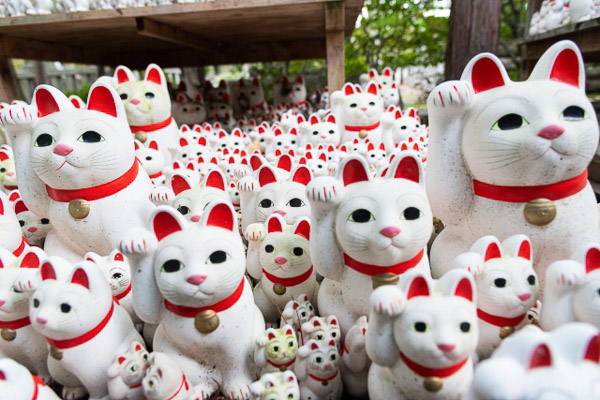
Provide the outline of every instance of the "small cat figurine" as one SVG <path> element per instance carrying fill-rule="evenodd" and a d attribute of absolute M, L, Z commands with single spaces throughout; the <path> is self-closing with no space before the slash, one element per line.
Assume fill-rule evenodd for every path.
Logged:
<path fill-rule="evenodd" d="M 340 355 L 341 359 L 340 368 L 340 372 L 342 379 L 345 393 L 357 399 L 366 398 L 368 394 L 368 373 L 371 365 L 371 361 L 368 357 L 366 350 L 366 332 L 368 327 L 367 316 L 361 316 L 350 329 L 347 333 L 345 339 Z"/>
<path fill-rule="evenodd" d="M 542 311 L 540 317 L 540 326 L 545 330 L 552 330 L 563 324 L 575 321 L 585 322 L 600 328 L 600 243 L 588 243 L 581 246 L 575 251 L 569 260 L 556 261 L 549 266 L 547 270 Z"/>
<path fill-rule="evenodd" d="M 208 396 L 219 390 L 236 399 L 249 398 L 249 387 L 255 373 L 252 361 L 256 338 L 264 332 L 264 318 L 254 303 L 250 285 L 245 276 L 245 251 L 238 230 L 236 213 L 230 203 L 216 201 L 208 204 L 199 222 L 190 223 L 176 210 L 168 206 L 159 206 L 151 216 L 148 229 L 132 229 L 121 240 L 120 250 L 127 254 L 132 267 L 133 293 L 136 312 L 145 323 L 159 324 L 154 338 L 153 349 L 168 354 L 182 368 L 190 383 Z"/>
<path fill-rule="evenodd" d="M 594 110 L 585 93 L 585 72 L 580 51 L 574 42 L 560 41 L 549 48 L 538 61 L 528 80 L 523 82 L 512 82 L 500 60 L 492 54 L 484 53 L 473 58 L 464 70 L 461 80 L 442 83 L 428 97 L 430 132 L 429 153 L 427 171 L 427 190 L 434 213 L 444 222 L 445 228 L 435 240 L 431 249 L 432 272 L 437 277 L 452 266 L 449 261 L 465 251 L 480 237 L 490 234 L 500 237 L 508 237 L 516 232 L 526 234 L 533 244 L 533 264 L 543 288 L 547 267 L 554 261 L 568 258 L 577 247 L 588 241 L 597 241 L 600 235 L 597 200 L 587 178 L 587 167 L 594 155 L 599 136 L 599 130 Z M 498 222 L 490 225 L 492 219 Z"/>
<path fill-rule="evenodd" d="M 30 372 L 27 368 L 10 358 L 0 358 L 0 400 L 60 400 L 53 390 L 45 385 L 44 381 Z"/>
<path fill-rule="evenodd" d="M 214 169 L 209 172 L 201 185 L 194 185 L 193 182 L 184 175 L 175 173 L 171 179 L 171 186 L 176 196 L 170 204 L 191 222 L 196 222 L 200 221 L 201 216 L 209 203 L 213 201 L 219 200 L 231 203 L 226 179 L 223 173 L 218 169 Z"/>
<path fill-rule="evenodd" d="M 438 399 L 459 400 L 464 396 L 470 385 L 473 374 L 473 365 L 471 357 L 477 346 L 478 334 L 475 284 L 470 274 L 465 270 L 453 269 L 435 282 L 422 271 L 412 270 L 401 276 L 399 285 L 384 285 L 374 290 L 370 299 L 370 313 L 366 341 L 367 354 L 372 361 L 368 379 L 369 399 Z"/>
<path fill-rule="evenodd" d="M 266 106 L 263 88 L 259 79 L 255 77 L 253 78 L 251 83 L 245 82 L 242 78 L 239 82 L 239 101 L 242 111 L 250 115 L 260 115 L 266 112 L 267 108 Z"/>
<path fill-rule="evenodd" d="M 40 218 L 29 210 L 21 199 L 18 199 L 13 203 L 15 212 L 22 230 L 22 234 L 29 244 L 38 247 L 43 247 L 47 235 L 52 227 L 48 218 Z"/>
<path fill-rule="evenodd" d="M 166 399 L 173 400 L 189 400 L 192 393 L 191 383 L 190 385 L 185 374 L 178 363 L 167 354 L 159 352 L 154 352 L 149 355 L 148 361 L 149 365 L 142 380 L 143 394 L 145 399 L 152 400 L 162 400 Z M 206 398 L 202 392 L 202 400 Z"/>
<path fill-rule="evenodd" d="M 318 307 L 322 316 L 335 315 L 338 319 L 343 337 L 358 318 L 369 313 L 368 300 L 374 284 L 391 283 L 397 280 L 397 276 L 413 268 L 429 273 L 428 259 L 425 250 L 432 232 L 432 217 L 424 187 L 423 167 L 417 156 L 410 152 L 405 152 L 395 158 L 384 177 L 371 178 L 371 173 L 363 158 L 355 155 L 346 157 L 340 164 L 337 177 L 317 177 L 309 184 L 306 191 L 311 207 L 311 256 L 317 272 L 324 277 L 318 296 Z"/>
<path fill-rule="evenodd" d="M 525 235 L 514 235 L 501 242 L 493 236 L 484 236 L 474 243 L 469 252 L 459 255 L 454 262 L 455 268 L 461 268 L 471 273 L 475 280 L 477 288 L 477 311 L 479 322 L 479 339 L 477 347 L 477 353 L 480 360 L 487 358 L 501 342 L 508 335 L 530 323 L 527 317 L 527 313 L 536 303 L 539 293 L 539 283 L 531 262 L 532 258 L 531 243 Z"/>
<path fill-rule="evenodd" d="M 309 340 L 306 344 L 298 349 L 297 360 L 294 367 L 294 371 L 299 382 L 300 396 L 301 400 L 338 400 L 342 398 L 343 387 L 341 378 L 339 372 L 339 354 L 334 340 L 327 342 L 319 342 L 315 340 Z"/>
<path fill-rule="evenodd" d="M 116 91 L 106 84 L 98 82 L 91 87 L 86 110 L 76 109 L 60 91 L 48 85 L 39 85 L 34 92 L 32 106 L 12 106 L 1 111 L 3 124 L 11 136 L 16 152 L 17 175 L 23 178 L 19 189 L 22 199 L 30 210 L 41 218 L 50 218 L 53 226 L 46 238 L 44 249 L 50 255 L 60 256 L 76 263 L 90 250 L 103 255 L 111 252 L 125 229 L 142 225 L 154 207 L 149 198 L 152 188 L 148 175 L 140 168 L 135 156 L 132 136 L 124 134 L 128 129 L 125 111 Z"/>
<path fill-rule="evenodd" d="M 107 372 L 109 396 L 111 400 L 140 400 L 144 399 L 144 395 L 142 385 L 142 381 L 149 366 L 149 354 L 142 343 L 133 341 L 128 350 L 115 356 L 113 362 L 109 367 Z"/>
<path fill-rule="evenodd" d="M 280 214 L 273 214 L 262 224 L 258 223 L 249 225 L 246 230 L 245 236 L 248 241 L 247 270 L 251 277 L 259 280 L 253 291 L 256 304 L 261 310 L 266 321 L 271 322 L 277 321 L 281 311 L 289 301 L 293 300 L 302 294 L 306 294 L 313 303 L 316 298 L 316 274 L 311 262 L 309 246 L 310 230 L 310 221 L 305 217 L 299 218 L 293 226 L 288 226 Z"/>
<path fill-rule="evenodd" d="M 316 316 L 301 325 L 301 330 L 303 342 L 305 343 L 312 339 L 324 343 L 329 343 L 332 339 L 338 348 L 340 348 L 340 340 L 341 336 L 339 324 L 336 317 L 331 315 L 326 318 Z"/>
<path fill-rule="evenodd" d="M 262 368 L 261 375 L 272 372 L 290 370 L 292 369 L 295 361 L 298 348 L 298 342 L 292 326 L 285 325 L 278 329 L 270 328 L 265 331 L 265 334 L 257 339 L 254 356 L 254 360 L 257 365 Z"/>
<path fill-rule="evenodd" d="M 252 396 L 252 400 L 277 400 L 279 399 L 300 400 L 300 395 L 297 378 L 292 371 L 285 371 L 281 372 L 268 373 L 261 376 L 260 380 L 250 385 L 250 389 Z"/>
<path fill-rule="evenodd" d="M 158 143 L 154 140 L 150 141 L 146 147 L 142 142 L 135 140 L 135 155 L 138 160 L 140 160 L 142 166 L 150 178 L 154 186 L 164 185 L 166 182 L 166 178 L 162 171 L 166 165 L 166 161 L 162 152 L 160 151 Z"/>
<path fill-rule="evenodd" d="M 15 257 L 19 257 L 28 246 L 27 242 L 22 234 L 20 224 L 18 219 L 7 195 L 0 191 L 0 248 L 10 251 Z"/>
<path fill-rule="evenodd" d="M 202 96 L 199 94 L 192 100 L 187 97 L 184 93 L 179 93 L 176 98 L 176 100 L 172 105 L 172 114 L 177 124 L 187 124 L 191 125 L 196 124 L 200 124 L 206 121 L 207 117 L 207 113 L 202 101 Z"/>
<path fill-rule="evenodd" d="M 300 145 L 304 147 L 309 143 L 315 147 L 320 144 L 337 146 L 340 142 L 340 135 L 335 115 L 330 113 L 325 120 L 321 122 L 317 114 L 312 114 L 306 122 L 300 124 Z"/>
<path fill-rule="evenodd" d="M 17 189 L 18 185 L 15 164 L 13 152 L 11 147 L 7 145 L 2 145 L 0 148 L 0 190 L 7 194 L 13 190 Z"/>
<path fill-rule="evenodd" d="M 302 339 L 301 326 L 316 315 L 314 307 L 311 303 L 308 296 L 304 294 L 301 294 L 294 300 L 288 302 L 282 312 L 280 326 L 283 326 L 287 324 L 291 325 L 295 330 L 300 346 L 304 343 Z"/>

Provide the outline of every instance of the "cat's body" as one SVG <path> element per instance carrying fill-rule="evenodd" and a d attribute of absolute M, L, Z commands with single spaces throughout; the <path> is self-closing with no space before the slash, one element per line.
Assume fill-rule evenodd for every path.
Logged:
<path fill-rule="evenodd" d="M 293 370 L 293 366 L 295 361 L 298 348 L 298 342 L 292 326 L 285 325 L 278 329 L 270 328 L 265 331 L 264 335 L 260 337 L 256 340 L 256 344 L 254 356 L 254 360 L 257 365 L 262 368 L 261 375 L 267 373 L 280 371 Z"/>
<path fill-rule="evenodd" d="M 305 400 L 338 400 L 342 398 L 343 387 L 341 377 L 339 373 L 339 354 L 335 342 L 332 340 L 328 342 L 318 342 L 314 340 L 309 340 L 306 344 L 299 349 L 295 366 L 294 371 L 299 382 L 300 392 L 300 399 Z"/>
<path fill-rule="evenodd" d="M 58 400 L 60 399 L 51 388 L 47 387 L 39 377 L 32 375 L 30 371 L 24 366 L 10 358 L 0 358 L 0 375 L 3 377 L 0 380 L 0 400 Z"/>
<path fill-rule="evenodd" d="M 159 352 L 152 352 L 149 357 L 149 365 L 142 382 L 144 398 L 151 400 L 161 400 L 165 399 L 176 400 L 188 400 L 192 394 L 191 391 L 192 387 L 181 367 L 167 354 Z M 202 395 L 201 399 L 204 399 L 205 393 L 197 393 Z"/>
<path fill-rule="evenodd" d="M 111 400 L 140 400 L 144 399 L 144 395 L 142 385 L 142 381 L 149 364 L 148 360 L 149 354 L 141 342 L 133 342 L 130 348 L 126 351 L 115 356 L 112 364 L 109 366 L 107 374 L 109 395 Z"/>
<path fill-rule="evenodd" d="M 371 363 L 366 351 L 366 331 L 368 326 L 367 317 L 362 315 L 347 333 L 340 354 L 341 361 L 340 366 L 340 372 L 344 387 L 344 392 L 353 397 L 359 399 L 368 397 L 368 374 Z"/>

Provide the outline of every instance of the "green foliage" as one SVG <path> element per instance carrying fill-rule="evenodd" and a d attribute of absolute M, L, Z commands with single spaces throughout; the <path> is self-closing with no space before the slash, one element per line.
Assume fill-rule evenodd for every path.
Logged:
<path fill-rule="evenodd" d="M 89 91 L 91 87 L 91 85 L 90 84 L 86 84 L 80 87 L 80 89 L 76 91 L 70 90 L 65 91 L 65 94 L 67 97 L 72 95 L 76 95 L 80 97 L 84 102 L 87 101 Z"/>

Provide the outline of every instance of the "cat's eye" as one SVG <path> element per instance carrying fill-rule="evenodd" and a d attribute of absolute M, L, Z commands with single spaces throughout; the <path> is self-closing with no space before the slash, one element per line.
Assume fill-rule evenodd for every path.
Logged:
<path fill-rule="evenodd" d="M 589 116 L 585 110 L 580 107 L 576 106 L 569 106 L 561 113 L 560 117 L 562 120 L 569 121 L 580 121 L 585 119 Z"/>
<path fill-rule="evenodd" d="M 319 134 L 319 132 L 315 130 L 314 132 L 313 130 L 313 135 L 315 135 L 315 136 Z"/>
<path fill-rule="evenodd" d="M 0 167 L 0 173 L 5 173 L 6 172 L 6 168 L 2 167 L 1 169 Z"/>
<path fill-rule="evenodd" d="M 329 134 L 333 134 L 336 132 L 333 130 L 329 130 Z"/>
<path fill-rule="evenodd" d="M 402 125 L 400 128 L 400 129 L 405 130 L 407 129 L 407 126 L 406 125 Z"/>
<path fill-rule="evenodd" d="M 351 103 L 353 104 L 350 104 L 351 109 L 352 108 L 356 108 L 358 105 L 355 103 Z"/>
<path fill-rule="evenodd" d="M 314 310 L 313 306 L 309 304 L 308 308 L 312 311 Z"/>
<path fill-rule="evenodd" d="M 131 368 L 130 366 L 130 372 L 133 373 L 137 371 L 138 369 L 139 368 L 135 365 L 134 364 Z"/>
<path fill-rule="evenodd" d="M 25 221 L 21 220 L 19 220 L 19 223 L 22 228 L 25 224 Z"/>
<path fill-rule="evenodd" d="M 280 141 L 276 143 L 278 144 L 276 145 L 281 146 L 282 144 L 282 142 Z"/>
<path fill-rule="evenodd" d="M 304 253 L 303 249 L 299 247 L 295 247 L 293 250 L 293 254 L 296 256 L 302 256 Z"/>
<path fill-rule="evenodd" d="M 510 113 L 503 116 L 493 125 L 492 129 L 497 131 L 502 130 L 511 130 L 521 128 L 527 126 L 528 122 L 520 115 L 514 113 Z"/>
<path fill-rule="evenodd" d="M 293 341 L 289 341 L 288 343 L 288 347 L 294 347 L 294 342 Z"/>
<path fill-rule="evenodd" d="M 598 290 L 597 288 L 596 295 L 596 296 L 600 297 L 600 287 Z"/>
<path fill-rule="evenodd" d="M 297 141 L 293 140 L 292 139 L 291 144 L 296 144 L 296 142 Z"/>
<path fill-rule="evenodd" d="M 496 278 L 493 282 L 494 286 L 499 288 L 503 288 L 506 287 L 507 283 L 506 279 L 502 278 Z"/>
<path fill-rule="evenodd" d="M 195 107 L 196 112 L 197 111 L 200 111 L 200 107 Z"/>
<path fill-rule="evenodd" d="M 177 209 L 179 213 L 183 214 L 181 215 L 186 215 L 190 213 L 192 211 L 186 206 L 179 206 Z"/>
<path fill-rule="evenodd" d="M 274 204 L 273 203 L 270 199 L 263 199 L 259 204 L 260 207 L 263 208 L 268 208 L 273 207 Z"/>
<path fill-rule="evenodd" d="M 149 99 L 153 99 L 155 96 L 153 92 L 146 92 L 145 95 L 145 97 Z"/>
<path fill-rule="evenodd" d="M 527 282 L 531 285 L 535 285 L 536 281 L 536 277 L 533 275 L 529 275 L 527 279 Z"/>
<path fill-rule="evenodd" d="M 263 139 L 262 137 L 260 140 L 261 143 L 265 141 L 264 137 Z"/>
<path fill-rule="evenodd" d="M 419 321 L 414 324 L 413 327 L 414 330 L 421 333 L 429 330 L 427 324 L 423 322 Z"/>
<path fill-rule="evenodd" d="M 306 312 L 301 312 L 301 314 L 300 314 L 302 318 L 304 318 L 308 315 L 307 314 Z"/>
<path fill-rule="evenodd" d="M 254 95 L 257 93 L 254 91 L 249 92 L 252 94 L 250 95 Z"/>
<path fill-rule="evenodd" d="M 162 265 L 161 272 L 171 273 L 176 272 L 184 268 L 184 264 L 178 260 L 174 259 L 172 259 L 167 261 Z"/>
<path fill-rule="evenodd" d="M 152 157 L 150 156 L 148 156 L 144 158 L 148 161 L 151 161 L 152 159 Z"/>
<path fill-rule="evenodd" d="M 369 105 L 371 106 L 375 106 L 375 102 L 370 102 Z"/>
<path fill-rule="evenodd" d="M 126 100 L 128 97 L 128 95 L 126 93 L 122 93 L 121 95 L 120 93 L 120 97 L 122 100 Z"/>
<path fill-rule="evenodd" d="M 287 204 L 287 206 L 296 208 L 304 206 L 305 204 L 301 199 L 297 198 L 292 198 Z"/>
<path fill-rule="evenodd" d="M 40 221 L 41 224 L 46 225 L 50 223 L 50 220 L 47 218 L 42 218 Z"/>
<path fill-rule="evenodd" d="M 375 158 L 375 154 L 371 154 L 371 158 Z"/>
<path fill-rule="evenodd" d="M 470 331 L 471 325 L 470 323 L 466 322 L 462 322 L 460 325 L 460 330 L 465 333 L 468 333 Z"/>
<path fill-rule="evenodd" d="M 36 140 L 34 144 L 35 147 L 46 147 L 51 145 L 55 143 L 55 140 L 51 135 L 44 133 L 40 135 L 39 135 Z"/>
<path fill-rule="evenodd" d="M 357 209 L 351 213 L 349 217 L 349 221 L 359 223 L 364 223 L 372 221 L 376 220 L 375 219 L 371 212 L 365 209 Z"/>
<path fill-rule="evenodd" d="M 414 207 L 408 207 L 403 211 L 402 215 L 403 219 L 408 220 L 415 220 L 419 218 L 422 214 L 420 210 L 418 208 Z"/>
<path fill-rule="evenodd" d="M 320 357 L 316 357 L 315 361 L 320 364 L 321 362 L 322 364 L 323 359 Z"/>
<path fill-rule="evenodd" d="M 288 399 L 294 399 L 294 395 L 293 393 L 289 393 L 287 396 Z"/>
<path fill-rule="evenodd" d="M 120 273 L 116 273 L 112 275 L 112 278 L 115 279 L 119 279 L 123 277 L 124 276 Z"/>
<path fill-rule="evenodd" d="M 321 334 L 317 334 L 315 337 L 315 339 L 319 341 L 323 340 L 324 336 Z"/>
<path fill-rule="evenodd" d="M 34 299 L 33 302 L 33 306 L 34 308 L 38 308 L 40 305 L 40 301 L 38 299 Z"/>
<path fill-rule="evenodd" d="M 72 308 L 69 304 L 65 303 L 61 303 L 63 304 L 60 304 L 60 308 L 61 312 L 65 313 L 69 313 L 70 312 Z"/>
<path fill-rule="evenodd" d="M 95 143 L 99 142 L 104 141 L 104 138 L 98 133 L 92 130 L 84 132 L 77 140 L 80 142 L 89 143 Z"/>
<path fill-rule="evenodd" d="M 415 127 L 418 128 L 420 127 L 420 124 L 416 124 Z"/>
<path fill-rule="evenodd" d="M 187 113 L 188 109 L 184 107 L 182 110 L 183 112 Z"/>
<path fill-rule="evenodd" d="M 268 253 L 272 253 L 274 250 L 274 246 L 270 245 L 266 245 L 265 247 L 265 251 Z"/>
<path fill-rule="evenodd" d="M 230 257 L 226 252 L 220 250 L 213 252 L 209 257 L 207 263 L 212 264 L 218 264 L 226 262 Z"/>
<path fill-rule="evenodd" d="M 279 352 L 279 346 L 274 346 L 273 349 L 273 351 L 278 352 Z"/>
<path fill-rule="evenodd" d="M 182 158 L 187 158 L 187 153 L 183 153 L 182 156 Z"/>
<path fill-rule="evenodd" d="M 330 356 L 330 360 L 333 361 L 335 361 L 337 359 L 337 355 L 333 354 Z"/>
<path fill-rule="evenodd" d="M 337 337 L 337 333 L 336 332 L 332 332 L 331 335 L 332 338 L 336 338 Z"/>
<path fill-rule="evenodd" d="M 301 89 L 302 88 L 298 87 L 294 89 L 297 91 L 300 91 Z"/>
<path fill-rule="evenodd" d="M 143 357 L 143 358 L 146 362 L 148 359 L 148 354 L 144 354 Z"/>

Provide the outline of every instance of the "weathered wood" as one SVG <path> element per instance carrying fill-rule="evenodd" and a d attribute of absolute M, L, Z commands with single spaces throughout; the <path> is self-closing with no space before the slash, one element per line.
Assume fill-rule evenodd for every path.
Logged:
<path fill-rule="evenodd" d="M 326 48 L 327 56 L 328 80 L 328 89 L 330 93 L 341 89 L 345 81 L 345 61 L 344 40 L 345 18 L 345 5 L 342 1 L 335 3 L 327 3 L 325 7 Z"/>
<path fill-rule="evenodd" d="M 196 35 L 178 28 L 161 23 L 148 18 L 138 17 L 136 20 L 138 34 L 190 47 L 207 52 L 213 53 L 218 51 L 218 43 L 208 41 Z"/>
<path fill-rule="evenodd" d="M 23 99 L 19 92 L 18 88 L 16 84 L 16 77 L 15 73 L 14 68 L 10 59 L 1 54 L 0 55 L 0 101 L 6 102 L 10 103 L 12 100 L 19 99 Z"/>
<path fill-rule="evenodd" d="M 44 65 L 42 61 L 33 61 L 35 85 L 39 85 L 47 83 L 47 78 Z"/>

